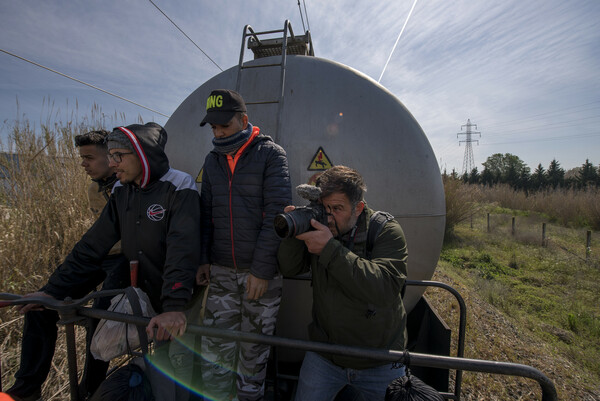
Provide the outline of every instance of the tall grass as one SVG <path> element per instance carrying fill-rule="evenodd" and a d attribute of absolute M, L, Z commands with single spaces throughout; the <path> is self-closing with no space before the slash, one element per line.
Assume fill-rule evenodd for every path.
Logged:
<path fill-rule="evenodd" d="M 548 216 L 550 220 L 566 226 L 585 227 L 600 231 L 600 188 L 590 188 L 581 190 L 575 189 L 564 189 L 560 188 L 527 194 L 522 191 L 517 191 L 504 184 L 492 187 L 462 184 L 475 189 L 481 194 L 481 200 L 490 203 L 495 203 L 502 207 L 517 210 L 533 211 Z"/>
<path fill-rule="evenodd" d="M 124 123 L 124 116 L 117 114 L 113 116 L 104 114 L 98 106 L 94 106 L 88 116 L 79 117 L 76 109 L 72 111 L 67 122 L 57 121 L 56 115 L 50 116 L 36 128 L 27 120 L 17 120 L 8 127 L 8 138 L 0 142 L 0 292 L 23 294 L 39 289 L 93 222 L 94 217 L 89 208 L 86 193 L 90 181 L 80 164 L 78 151 L 74 145 L 74 135 L 101 128 L 108 129 Z M 8 387 L 19 364 L 19 349 L 22 326 L 22 318 L 12 309 L 4 308 L 0 310 L 0 353 L 2 357 L 2 388 Z M 68 399 L 68 379 L 66 375 L 66 352 L 63 339 L 59 338 L 52 370 L 43 388 L 46 400 Z M 78 348 L 84 343 L 82 330 L 78 330 Z M 80 348 L 78 355 L 81 364 L 83 353 Z"/>
<path fill-rule="evenodd" d="M 48 278 L 48 272 L 53 270 L 62 260 L 89 226 L 92 220 L 85 195 L 88 182 L 82 168 L 78 166 L 79 162 L 73 140 L 77 130 L 70 127 L 50 127 L 43 126 L 38 136 L 26 122 L 15 126 L 9 139 L 8 148 L 0 159 L 0 163 L 6 175 L 0 194 L 4 213 L 0 225 L 3 234 L 0 238 L 0 263 L 2 267 L 0 271 L 0 279 L 5 290 L 21 293 L 37 289 Z"/>

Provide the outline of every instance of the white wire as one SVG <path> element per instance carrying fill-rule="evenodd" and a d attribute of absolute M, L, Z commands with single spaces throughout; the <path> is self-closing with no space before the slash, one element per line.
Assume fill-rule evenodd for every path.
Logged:
<path fill-rule="evenodd" d="M 414 9 L 416 5 L 417 1 L 418 0 L 415 0 L 412 7 L 411 8 L 398 37 L 387 60 L 379 78 L 377 82 L 379 83 L 380 82 L 385 71 L 394 51 L 403 32 Z"/>

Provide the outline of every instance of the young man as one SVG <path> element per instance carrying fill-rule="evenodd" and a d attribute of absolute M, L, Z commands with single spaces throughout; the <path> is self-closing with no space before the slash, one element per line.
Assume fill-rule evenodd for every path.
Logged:
<path fill-rule="evenodd" d="M 170 168 L 164 149 L 167 138 L 167 132 L 157 123 L 115 128 L 107 138 L 110 166 L 115 172 L 118 180 L 113 189 L 113 193 L 97 221 L 75 246 L 63 263 L 57 268 L 41 291 L 24 296 L 45 296 L 63 300 L 67 296 L 78 298 L 85 294 L 84 285 L 90 276 L 102 271 L 101 262 L 120 239 L 122 250 L 127 260 L 139 260 L 138 284 L 140 288 L 148 294 L 153 307 L 159 314 L 151 319 L 146 329 L 150 338 L 165 341 L 182 334 L 186 327 L 185 307 L 192 295 L 195 275 L 199 262 L 200 212 L 199 196 L 193 178 L 187 174 Z M 44 354 L 38 361 L 21 360 L 22 364 L 33 363 L 37 374 L 46 378 L 53 355 Z M 20 309 L 22 314 L 41 309 L 41 305 L 27 304 Z M 24 398 L 33 394 L 16 393 L 9 390 L 9 394 Z M 40 331 L 37 336 L 45 336 Z"/>
<path fill-rule="evenodd" d="M 39 398 L 41 385 L 45 381 L 56 346 L 58 313 L 51 310 L 26 312 L 21 355 L 22 364 L 15 376 L 15 383 L 8 392 L 25 400 Z M 97 218 L 107 202 L 116 179 L 113 168 L 109 166 L 108 155 L 105 139 L 109 132 L 102 130 L 88 132 L 75 136 L 75 143 L 82 161 L 81 165 L 92 180 L 88 190 L 88 199 L 90 208 Z M 94 290 L 102 282 L 102 289 L 112 289 L 123 288 L 129 285 L 128 260 L 121 254 L 119 242 L 102 261 L 102 270 L 90 275 L 79 291 L 82 295 Z M 81 381 L 80 390 L 82 396 L 94 392 L 106 375 L 108 363 L 94 359 L 89 350 L 89 346 L 95 325 L 93 324 L 88 330 L 86 341 L 86 358 L 83 377 Z M 110 299 L 98 299 L 94 307 L 106 309 L 110 303 Z"/>
<path fill-rule="evenodd" d="M 201 194 L 202 214 L 202 263 L 198 272 L 197 283 L 203 285 L 210 283 L 205 312 L 204 325 L 264 334 L 273 334 L 282 291 L 282 277 L 278 274 L 276 255 L 280 241 L 273 230 L 273 219 L 291 200 L 291 188 L 285 151 L 248 122 L 245 103 L 239 93 L 229 90 L 213 90 L 207 101 L 207 113 L 200 125 L 211 124 L 214 148 L 206 157 L 203 169 Z M 262 400 L 264 393 L 264 384 L 270 347 L 262 344 L 238 343 L 215 338 L 202 337 L 202 370 L 204 392 L 213 399 Z"/>
<path fill-rule="evenodd" d="M 312 270 L 313 302 L 313 321 L 309 327 L 309 338 L 314 341 L 351 346 L 403 350 L 406 342 L 406 315 L 401 296 L 407 273 L 406 266 L 407 252 L 403 231 L 395 220 L 387 221 L 374 242 L 371 255 L 367 256 L 367 233 L 373 211 L 366 206 L 363 197 L 366 187 L 360 174 L 355 170 L 342 166 L 335 166 L 323 173 L 316 181 L 316 185 L 321 191 L 320 200 L 328 215 L 328 227 L 312 219 L 311 224 L 314 229 L 282 241 L 278 254 L 280 269 L 285 276 L 294 276 Z M 388 385 L 392 380 L 404 374 L 404 369 L 392 369 L 392 364 L 374 360 L 365 360 L 347 356 L 307 352 L 301 368 L 296 396 L 296 401 L 331 400 L 346 384 L 351 385 L 367 400 L 383 400 Z M 285 212 L 293 211 L 295 206 L 287 206 Z"/>

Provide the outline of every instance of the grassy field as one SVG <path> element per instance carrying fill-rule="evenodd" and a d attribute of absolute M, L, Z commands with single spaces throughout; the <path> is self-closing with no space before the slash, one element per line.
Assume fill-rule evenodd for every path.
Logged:
<path fill-rule="evenodd" d="M 542 217 L 528 213 L 511 213 L 488 206 L 494 212 L 490 216 L 490 233 L 487 229 L 487 214 L 481 212 L 473 217 L 472 228 L 470 218 L 454 226 L 453 235 L 444 246 L 434 279 L 450 284 L 459 290 L 465 299 L 468 313 L 465 357 L 519 363 L 535 367 L 548 376 L 556 385 L 560 400 L 600 400 L 600 251 L 600 240 L 597 233 L 592 238 L 591 255 L 586 259 L 586 230 L 546 224 L 547 246 L 542 246 Z M 541 399 L 540 387 L 534 380 L 465 372 L 463 378 L 463 400 L 524 400 Z M 452 328 L 458 326 L 458 303 L 438 290 L 427 290 L 436 308 Z M 512 229 L 512 216 L 515 216 L 515 234 Z"/>

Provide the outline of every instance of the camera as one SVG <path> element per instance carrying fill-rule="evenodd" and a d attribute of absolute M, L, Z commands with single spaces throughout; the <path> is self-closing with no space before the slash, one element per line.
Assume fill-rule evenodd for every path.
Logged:
<path fill-rule="evenodd" d="M 324 225 L 328 225 L 328 214 L 322 204 L 318 202 L 322 191 L 318 187 L 310 185 L 303 184 L 296 187 L 297 192 L 299 196 L 310 201 L 309 206 L 297 207 L 291 212 L 277 215 L 274 220 L 274 228 L 277 235 L 281 238 L 287 238 L 294 237 L 305 232 L 313 229 L 310 222 L 312 218 Z"/>

